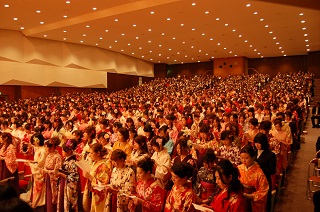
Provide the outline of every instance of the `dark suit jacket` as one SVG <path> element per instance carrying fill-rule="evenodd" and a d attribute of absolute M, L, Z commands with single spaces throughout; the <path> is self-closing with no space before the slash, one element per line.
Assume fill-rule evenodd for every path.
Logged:
<path fill-rule="evenodd" d="M 316 106 L 313 106 L 312 110 L 312 114 L 318 114 L 319 116 L 320 112 L 320 105 L 317 109 Z"/>
<path fill-rule="evenodd" d="M 276 172 L 276 154 L 269 150 L 264 150 L 258 159 L 256 157 L 256 160 L 260 167 L 264 173 L 268 181 L 270 186 L 271 186 L 271 175 L 275 174 Z"/>

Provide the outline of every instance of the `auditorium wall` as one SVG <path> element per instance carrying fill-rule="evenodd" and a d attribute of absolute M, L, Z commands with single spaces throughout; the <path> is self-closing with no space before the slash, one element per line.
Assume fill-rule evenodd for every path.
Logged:
<path fill-rule="evenodd" d="M 243 74 L 247 74 L 247 60 L 249 60 L 245 57 L 229 57 L 227 58 L 215 58 L 213 61 L 213 65 L 214 69 L 213 71 L 213 75 L 216 76 L 226 77 L 230 75 Z"/>
<path fill-rule="evenodd" d="M 177 64 L 167 65 L 166 67 L 167 77 L 177 77 L 178 75 L 188 77 L 192 77 L 196 75 L 207 74 L 212 75 L 213 69 L 213 64 L 210 60 L 210 62 L 199 62 L 195 63 Z"/>

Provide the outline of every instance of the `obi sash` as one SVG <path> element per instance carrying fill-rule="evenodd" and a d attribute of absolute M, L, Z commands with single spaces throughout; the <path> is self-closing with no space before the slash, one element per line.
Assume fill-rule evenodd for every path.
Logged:
<path fill-rule="evenodd" d="M 200 197 L 203 201 L 204 200 L 208 199 L 210 195 L 214 192 L 215 186 L 214 184 L 209 183 L 202 181 L 200 183 L 203 189 L 202 189 Z"/>

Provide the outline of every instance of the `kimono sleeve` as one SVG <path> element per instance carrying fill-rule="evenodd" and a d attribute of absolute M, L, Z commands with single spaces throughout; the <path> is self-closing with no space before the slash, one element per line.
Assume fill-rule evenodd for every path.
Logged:
<path fill-rule="evenodd" d="M 253 195 L 253 200 L 256 201 L 264 199 L 267 195 L 269 187 L 268 181 L 267 180 L 265 176 L 262 171 L 255 173 L 257 174 L 257 178 L 255 186 L 256 191 L 252 193 Z"/>

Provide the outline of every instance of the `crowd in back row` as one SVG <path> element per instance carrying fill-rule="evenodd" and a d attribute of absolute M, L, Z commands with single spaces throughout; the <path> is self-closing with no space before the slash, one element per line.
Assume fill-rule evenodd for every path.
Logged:
<path fill-rule="evenodd" d="M 279 74 L 271 80 L 269 76 L 264 74 L 230 76 L 226 78 L 199 76 L 189 79 L 181 77 L 165 79 L 158 79 L 146 84 L 109 94 L 96 93 L 84 94 L 70 94 L 63 96 L 42 97 L 35 99 L 26 99 L 10 103 L 0 102 L 1 137 L 0 165 L 0 180 L 15 176 L 15 185 L 18 189 L 18 164 L 15 159 L 20 155 L 33 158 L 25 163 L 32 169 L 32 188 L 28 191 L 30 203 L 33 208 L 46 207 L 47 211 L 133 211 L 139 208 L 143 211 L 193 211 L 193 202 L 218 211 L 256 211 L 271 210 L 271 191 L 275 186 L 274 176 L 286 170 L 288 165 L 288 151 L 300 149 L 300 137 L 307 110 L 313 76 L 309 73 L 300 72 L 292 74 Z M 91 170 L 85 170 L 81 164 L 90 164 Z M 81 170 L 76 165 L 77 160 L 80 164 Z"/>

